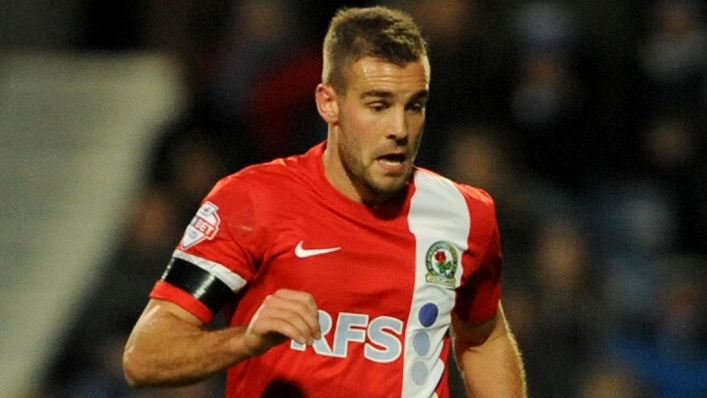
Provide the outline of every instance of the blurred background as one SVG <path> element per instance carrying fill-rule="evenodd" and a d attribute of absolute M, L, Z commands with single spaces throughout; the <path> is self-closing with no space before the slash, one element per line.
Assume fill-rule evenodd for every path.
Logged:
<path fill-rule="evenodd" d="M 505 257 L 503 304 L 524 355 L 531 397 L 707 397 L 707 120 L 707 6 L 698 0 L 531 1 L 511 0 L 305 1 L 265 0 L 65 0 L 18 2 L 0 0 L 0 272 L 0 397 L 223 397 L 222 376 L 188 388 L 131 391 L 124 382 L 120 362 L 124 342 L 199 202 L 217 179 L 253 163 L 303 151 L 326 137 L 326 126 L 317 115 L 312 95 L 321 73 L 321 44 L 329 20 L 338 7 L 386 4 L 410 11 L 431 43 L 432 95 L 418 164 L 489 191 L 496 199 Z M 458 379 L 452 380 L 453 392 L 460 398 Z"/>

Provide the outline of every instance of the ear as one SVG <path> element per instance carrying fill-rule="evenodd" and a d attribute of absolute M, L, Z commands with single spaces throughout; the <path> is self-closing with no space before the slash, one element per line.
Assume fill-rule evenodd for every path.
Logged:
<path fill-rule="evenodd" d="M 320 83 L 317 87 L 315 93 L 315 99 L 318 111 L 321 117 L 329 124 L 335 124 L 338 122 L 339 110 L 336 93 L 332 86 L 323 84 Z"/>

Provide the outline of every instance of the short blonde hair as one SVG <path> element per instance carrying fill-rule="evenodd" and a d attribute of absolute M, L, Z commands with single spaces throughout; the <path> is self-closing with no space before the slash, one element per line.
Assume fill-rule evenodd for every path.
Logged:
<path fill-rule="evenodd" d="M 323 63 L 322 82 L 332 86 L 338 92 L 344 93 L 346 89 L 344 76 L 346 68 L 361 58 L 370 56 L 402 66 L 415 61 L 422 57 L 427 55 L 427 44 L 418 27 L 410 16 L 404 12 L 379 6 L 364 8 L 347 8 L 339 10 L 332 19 L 324 41 L 323 50 Z"/>

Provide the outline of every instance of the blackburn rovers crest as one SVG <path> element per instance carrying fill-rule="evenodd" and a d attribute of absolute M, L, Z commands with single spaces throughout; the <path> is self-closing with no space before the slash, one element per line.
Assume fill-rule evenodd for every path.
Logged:
<path fill-rule="evenodd" d="M 426 266 L 428 271 L 426 275 L 427 282 L 433 283 L 449 287 L 454 288 L 456 280 L 455 276 L 458 265 L 459 257 L 457 249 L 453 244 L 444 241 L 440 241 L 433 244 L 428 250 L 426 256 Z"/>

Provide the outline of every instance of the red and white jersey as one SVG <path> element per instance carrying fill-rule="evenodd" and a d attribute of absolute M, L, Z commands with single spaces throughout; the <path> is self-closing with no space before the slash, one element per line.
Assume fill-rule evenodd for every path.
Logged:
<path fill-rule="evenodd" d="M 324 174 L 322 160 L 325 142 L 300 155 L 247 168 L 220 181 L 204 200 L 173 256 L 195 265 L 224 282 L 234 292 L 227 310 L 230 325 L 246 325 L 266 297 L 282 287 L 312 293 L 318 306 L 323 337 L 308 347 L 293 341 L 279 345 L 261 356 L 247 360 L 228 370 L 227 397 L 257 397 L 273 395 L 315 397 L 448 397 L 446 360 L 450 352 L 449 328 L 452 311 L 471 323 L 489 320 L 497 311 L 500 294 L 501 261 L 499 233 L 492 199 L 483 191 L 451 181 L 429 171 L 415 168 L 404 206 L 374 209 L 347 198 L 329 183 Z M 150 297 L 169 300 L 181 305 L 208 323 L 214 312 L 199 299 L 163 280 L 157 283 Z"/>

